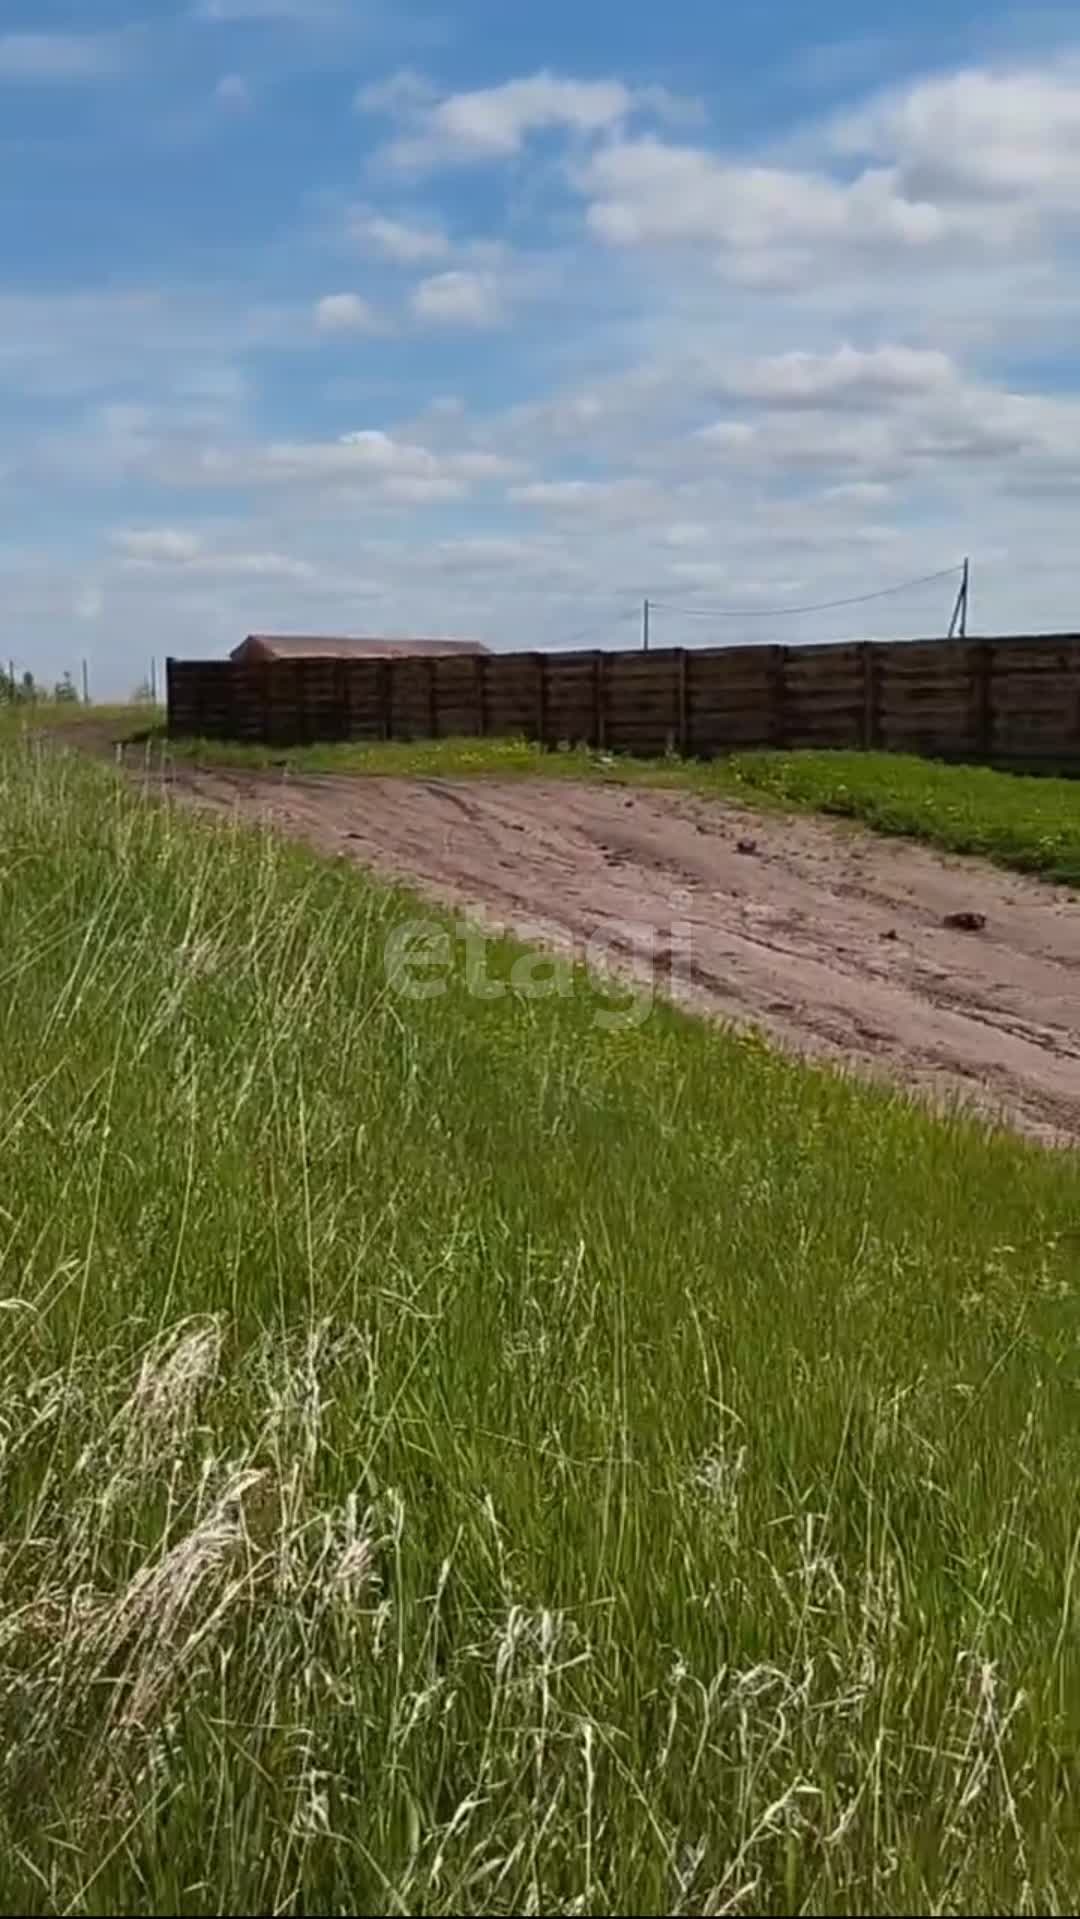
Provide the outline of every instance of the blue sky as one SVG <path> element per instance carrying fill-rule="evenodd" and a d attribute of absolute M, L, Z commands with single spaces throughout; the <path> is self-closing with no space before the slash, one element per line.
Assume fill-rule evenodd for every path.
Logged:
<path fill-rule="evenodd" d="M 1080 493 L 1080 382 L 1077 375 L 1080 213 L 1080 25 L 1074 10 L 881 0 L 873 12 L 851 0 L 722 7 L 710 0 L 415 4 L 382 0 L 4 0 L 0 8 L 0 505 L 6 653 L 49 678 L 87 658 L 97 692 L 127 692 L 164 653 L 222 653 L 254 629 L 471 634 L 497 646 L 632 643 L 644 594 L 657 601 L 656 638 L 672 643 L 933 633 L 949 618 L 949 582 L 827 614 L 769 613 L 880 588 L 972 557 L 975 623 L 984 630 L 1075 628 L 1080 585 L 1071 529 Z"/>

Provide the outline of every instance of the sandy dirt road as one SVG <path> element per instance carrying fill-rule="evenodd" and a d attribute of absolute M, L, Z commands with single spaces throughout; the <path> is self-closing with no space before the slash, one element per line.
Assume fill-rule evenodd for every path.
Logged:
<path fill-rule="evenodd" d="M 215 811 L 268 822 L 326 851 L 402 880 L 482 921 L 576 947 L 600 938 L 619 968 L 644 977 L 674 949 L 669 985 L 676 998 L 724 1020 L 754 1024 L 791 1051 L 891 1077 L 937 1099 L 960 1099 L 1045 1141 L 1080 1141 L 1080 900 L 1070 891 L 830 823 L 765 816 L 686 794 L 536 780 L 511 782 L 288 777 L 176 767 L 168 782 L 175 796 Z M 984 931 L 956 931 L 942 922 L 957 911 L 985 915 Z"/>

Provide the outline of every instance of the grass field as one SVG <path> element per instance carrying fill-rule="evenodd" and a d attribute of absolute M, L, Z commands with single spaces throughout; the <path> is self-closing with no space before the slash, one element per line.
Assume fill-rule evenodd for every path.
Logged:
<path fill-rule="evenodd" d="M 260 768 L 286 765 L 297 771 L 373 775 L 603 778 L 693 791 L 768 805 L 851 818 L 884 833 L 911 836 L 959 854 L 982 854 L 1002 865 L 1080 886 L 1080 781 L 1015 774 L 980 767 L 949 765 L 904 755 L 850 751 L 743 752 L 710 762 L 629 759 L 573 748 L 551 753 L 527 742 L 473 739 L 369 745 L 321 745 L 287 751 L 206 741 L 177 743 L 170 750 L 181 757 Z"/>
<path fill-rule="evenodd" d="M 1071 1910 L 1080 1896 L 1080 1393 L 1080 1164 L 802 1067 L 661 1007 L 638 1029 L 598 1026 L 599 989 L 580 979 L 570 997 L 472 999 L 460 974 L 444 999 L 402 1002 L 386 985 L 385 940 L 413 903 L 295 848 L 138 801 L 103 765 L 0 740 L 0 1715 L 0 1909 L 46 1912 Z"/>

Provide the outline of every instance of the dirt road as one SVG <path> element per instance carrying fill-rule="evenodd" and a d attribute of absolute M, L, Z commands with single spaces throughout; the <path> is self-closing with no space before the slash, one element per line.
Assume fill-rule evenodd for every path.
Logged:
<path fill-rule="evenodd" d="M 400 878 L 484 921 L 576 946 L 600 936 L 618 965 L 641 976 L 673 949 L 672 989 L 678 998 L 723 1019 L 753 1023 L 792 1051 L 889 1075 L 935 1098 L 960 1098 L 1045 1140 L 1080 1140 L 1080 905 L 1075 894 L 991 868 L 822 822 L 762 816 L 683 794 L 561 782 L 464 782 L 267 776 L 177 768 L 171 782 L 177 794 L 212 809 L 266 820 L 324 850 Z M 986 916 L 982 931 L 952 931 L 943 920 L 958 911 Z"/>

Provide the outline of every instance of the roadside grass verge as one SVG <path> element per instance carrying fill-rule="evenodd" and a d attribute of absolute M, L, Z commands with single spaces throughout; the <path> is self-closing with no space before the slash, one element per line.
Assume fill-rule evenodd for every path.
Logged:
<path fill-rule="evenodd" d="M 257 769 L 285 768 L 297 772 L 426 777 L 558 777 L 607 780 L 694 792 L 760 806 L 845 817 L 882 833 L 919 839 L 955 854 L 981 854 L 997 864 L 1071 885 L 1080 885 L 1080 781 L 942 763 L 907 755 L 850 751 L 741 752 L 708 762 L 664 758 L 642 761 L 573 747 L 551 752 L 524 740 L 467 739 L 406 743 L 319 745 L 286 751 L 208 741 L 173 743 L 172 755 L 206 764 L 232 764 Z"/>
<path fill-rule="evenodd" d="M 0 744 L 0 1908 L 40 1912 L 1073 1910 L 1080 1895 L 1080 1163 L 788 1060 L 660 1005 L 643 1024 L 598 1025 L 613 999 L 579 976 L 568 995 L 527 997 L 519 948 L 499 942 L 488 959 L 506 994 L 478 1002 L 458 963 L 441 998 L 402 1001 L 387 985 L 386 939 L 418 910 L 414 900 L 294 846 L 138 798 L 104 766 L 21 739 Z"/>
<path fill-rule="evenodd" d="M 854 752 L 753 753 L 734 756 L 720 765 L 720 780 L 728 791 L 744 791 L 748 798 L 764 797 L 783 806 L 849 818 L 883 833 L 919 838 L 953 853 L 983 855 L 1001 865 L 1074 886 L 1080 885 L 1080 782 L 1071 779 L 1012 774 L 976 766 L 946 764 L 912 756 Z"/>
<path fill-rule="evenodd" d="M 163 739 L 165 735 L 165 708 L 151 704 L 109 703 L 85 705 L 77 701 L 47 701 L 38 703 L 0 704 L 0 725 L 7 733 L 44 730 L 48 732 L 77 735 L 81 732 L 113 731 L 118 741 L 152 733 Z"/>

